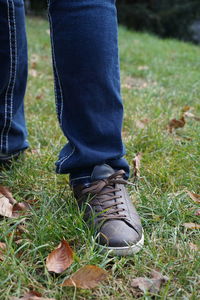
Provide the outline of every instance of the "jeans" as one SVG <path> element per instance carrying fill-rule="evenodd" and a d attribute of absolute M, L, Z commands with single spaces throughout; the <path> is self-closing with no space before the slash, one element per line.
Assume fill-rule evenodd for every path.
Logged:
<path fill-rule="evenodd" d="M 89 182 L 93 166 L 106 163 L 115 169 L 124 169 L 128 178 L 129 166 L 124 158 L 125 150 L 121 136 L 123 113 L 123 106 L 120 91 L 120 79 L 118 47 L 117 18 L 115 0 L 49 0 L 48 11 L 51 33 L 52 56 L 55 85 L 55 92 L 58 121 L 63 132 L 68 141 L 61 151 L 56 166 L 56 172 L 62 174 L 70 173 L 71 183 L 80 183 Z M 0 160 L 8 159 L 22 151 L 28 147 L 26 123 L 24 113 L 24 100 L 27 78 L 27 45 L 25 24 L 24 5 L 23 0 L 0 0 Z"/>

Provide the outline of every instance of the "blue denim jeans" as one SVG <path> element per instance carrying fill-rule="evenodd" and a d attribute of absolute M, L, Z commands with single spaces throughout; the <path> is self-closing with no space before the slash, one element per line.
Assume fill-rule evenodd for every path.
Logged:
<path fill-rule="evenodd" d="M 125 152 L 121 137 L 123 114 L 123 106 L 120 91 L 120 80 L 118 48 L 117 18 L 115 0 L 49 0 L 48 10 L 51 33 L 52 55 L 55 84 L 56 103 L 58 119 L 63 133 L 68 141 L 61 151 L 56 166 L 56 173 L 70 174 L 72 183 L 89 182 L 91 172 L 95 165 L 106 163 L 115 169 L 124 169 L 128 178 L 129 168 L 127 162 L 123 157 Z M 22 151 L 28 147 L 27 132 L 24 114 L 24 100 L 27 78 L 27 47 L 24 10 L 23 0 L 0 0 L 0 160 L 5 160 Z"/>

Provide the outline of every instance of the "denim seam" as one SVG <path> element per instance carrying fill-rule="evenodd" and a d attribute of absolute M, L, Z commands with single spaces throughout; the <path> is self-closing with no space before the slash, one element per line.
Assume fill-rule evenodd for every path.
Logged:
<path fill-rule="evenodd" d="M 22 152 L 20 151 L 16 152 L 16 153 L 5 156 L 1 156 L 1 153 L 0 156 L 0 162 L 9 160 L 17 156 Z"/>
<path fill-rule="evenodd" d="M 76 180 L 85 179 L 87 178 L 91 178 L 91 176 L 82 176 L 84 177 L 79 177 L 69 180 L 72 182 Z"/>
<path fill-rule="evenodd" d="M 61 162 L 58 170 L 59 174 L 61 171 L 62 164 L 74 154 L 75 150 L 75 146 L 74 146 L 72 151 L 67 157 L 63 157 L 61 161 L 59 162 Z"/>
<path fill-rule="evenodd" d="M 59 73 L 57 67 L 55 55 L 54 42 L 53 28 L 52 24 L 52 20 L 50 12 L 50 1 L 47 1 L 48 5 L 48 14 L 50 25 L 50 33 L 51 37 L 52 53 L 54 69 L 54 77 L 55 87 L 56 103 L 56 107 L 58 118 L 61 127 L 62 129 L 63 111 L 63 95 L 61 83 L 59 76 Z M 60 174 L 61 168 L 63 163 L 72 156 L 75 151 L 75 146 L 74 146 L 71 153 L 66 157 L 66 156 L 63 157 L 57 162 L 61 164 L 60 165 L 58 171 Z M 59 88 L 60 95 L 61 97 L 61 109 L 59 114 L 59 106 L 58 108 L 59 103 L 59 99 L 57 91 L 57 88 Z"/>
<path fill-rule="evenodd" d="M 3 151 L 4 134 L 7 123 L 7 119 L 8 103 L 8 94 L 12 81 L 12 70 L 13 60 L 12 53 L 11 36 L 11 26 L 10 13 L 10 9 L 9 0 L 7 0 L 7 5 L 8 11 L 7 9 L 8 17 L 8 21 L 9 37 L 10 55 L 10 61 L 9 76 L 9 80 L 8 85 L 6 90 L 5 99 L 5 116 L 4 125 L 1 134 L 1 151 Z"/>
<path fill-rule="evenodd" d="M 18 61 L 17 60 L 17 48 L 16 31 L 16 27 L 15 12 L 15 8 L 13 0 L 11 0 L 11 2 L 13 13 L 13 21 L 14 25 L 13 29 L 14 45 L 14 52 L 13 69 L 14 75 L 12 88 L 11 92 L 11 96 L 10 113 L 10 123 L 7 131 L 6 138 L 6 147 L 8 153 L 8 140 L 9 132 L 11 128 L 12 123 L 13 111 L 13 98 L 15 83 L 16 83 L 17 65 Z"/>
<path fill-rule="evenodd" d="M 57 67 L 55 56 L 54 41 L 53 28 L 52 24 L 52 20 L 49 9 L 50 3 L 50 1 L 49 0 L 48 7 L 48 14 L 50 25 L 50 32 L 51 38 L 52 52 L 54 71 L 54 87 L 56 98 L 56 109 L 58 117 L 59 122 L 62 129 L 63 104 L 63 94 L 61 84 Z M 60 113 L 59 110 L 59 99 L 57 91 L 57 89 L 59 89 L 60 95 L 61 104 Z"/>

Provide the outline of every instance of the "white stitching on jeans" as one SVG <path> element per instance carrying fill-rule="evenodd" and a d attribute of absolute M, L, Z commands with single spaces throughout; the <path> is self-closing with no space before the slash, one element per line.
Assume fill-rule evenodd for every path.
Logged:
<path fill-rule="evenodd" d="M 14 29 L 15 46 L 15 63 L 14 76 L 12 88 L 11 95 L 11 99 L 10 116 L 10 123 L 7 131 L 6 138 L 6 147 L 8 153 L 8 137 L 10 129 L 12 124 L 13 110 L 13 97 L 14 89 L 16 81 L 17 65 L 17 49 L 16 32 L 16 27 L 15 12 L 15 8 L 13 0 L 11 0 L 13 12 Z"/>
<path fill-rule="evenodd" d="M 49 11 L 50 1 L 48 4 L 48 13 L 50 26 L 51 30 L 50 29 L 51 37 L 52 51 L 53 61 L 55 69 L 56 74 L 58 81 L 61 97 L 61 108 L 60 113 L 59 115 L 58 106 L 58 97 L 56 87 L 56 79 L 54 75 L 54 87 L 56 99 L 56 109 L 58 117 L 59 122 L 61 127 L 62 127 L 62 123 L 63 109 L 63 94 L 61 85 L 61 81 L 60 80 L 58 71 L 55 57 L 54 40 L 53 32 L 52 19 Z"/>
<path fill-rule="evenodd" d="M 49 9 L 50 9 L 50 1 L 48 1 L 48 17 L 49 17 L 51 37 L 52 51 L 53 60 L 56 73 L 58 80 L 59 87 L 61 95 L 61 109 L 60 114 L 59 116 L 58 107 L 58 100 L 56 86 L 56 79 L 54 75 L 54 80 L 55 82 L 54 87 L 56 98 L 56 107 L 58 118 L 61 127 L 62 129 L 63 111 L 63 95 L 60 78 L 59 79 L 59 75 L 56 63 L 55 54 L 53 32 L 52 20 Z M 66 156 L 63 157 L 57 162 L 61 164 L 60 165 L 58 171 L 59 173 L 61 170 L 62 164 L 68 159 L 72 156 L 75 151 L 75 146 L 74 146 L 71 153 L 66 157 Z"/>
<path fill-rule="evenodd" d="M 60 164 L 58 172 L 60 173 L 61 171 L 62 164 L 68 159 L 72 156 L 75 151 L 75 147 L 73 147 L 73 149 L 71 153 L 66 157 L 63 157 L 63 159 L 61 163 Z"/>
<path fill-rule="evenodd" d="M 10 54 L 10 72 L 9 81 L 6 92 L 5 97 L 5 115 L 4 126 L 1 133 L 1 151 L 3 151 L 3 144 L 4 132 L 6 127 L 7 121 L 7 116 L 8 100 L 8 92 L 10 88 L 11 84 L 12 72 L 12 66 L 13 62 L 12 57 L 11 38 L 11 29 L 10 14 L 10 10 L 9 1 L 7 0 L 8 14 L 8 24 L 9 32 Z"/>
<path fill-rule="evenodd" d="M 79 177 L 69 180 L 72 182 L 76 180 L 85 179 L 87 178 L 91 178 L 91 176 L 82 176 L 84 177 Z"/>

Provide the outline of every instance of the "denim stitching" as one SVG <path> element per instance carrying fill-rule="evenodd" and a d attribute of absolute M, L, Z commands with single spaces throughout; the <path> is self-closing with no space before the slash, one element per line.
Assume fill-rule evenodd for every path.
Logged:
<path fill-rule="evenodd" d="M 13 60 L 12 53 L 11 36 L 11 27 L 10 12 L 10 8 L 9 1 L 7 0 L 8 14 L 8 22 L 9 34 L 10 58 L 10 68 L 9 72 L 10 72 L 9 76 L 9 80 L 5 96 L 5 116 L 4 125 L 1 134 L 1 151 L 3 151 L 3 149 L 4 133 L 6 126 L 7 122 L 7 118 L 8 102 L 8 92 L 9 92 L 12 80 L 12 70 Z"/>
<path fill-rule="evenodd" d="M 59 122 L 62 129 L 63 111 L 63 95 L 60 78 L 59 79 L 59 75 L 56 63 L 55 55 L 54 42 L 53 31 L 52 20 L 50 12 L 50 4 L 51 4 L 50 0 L 48 2 L 47 0 L 48 6 L 48 14 L 50 26 L 51 39 L 52 51 L 53 62 L 54 68 L 54 83 L 55 81 L 54 87 L 56 98 L 56 109 L 58 117 Z M 75 151 L 75 146 L 74 146 L 71 153 L 66 157 L 67 156 L 62 157 L 58 162 L 59 163 L 61 163 L 59 167 L 58 173 L 59 172 L 60 172 L 63 163 L 72 156 Z M 60 115 L 59 112 L 59 99 L 57 91 L 57 87 L 59 91 L 61 98 L 61 106 Z"/>
<path fill-rule="evenodd" d="M 13 97 L 14 89 L 16 81 L 17 65 L 17 49 L 16 32 L 16 26 L 15 13 L 15 9 L 13 0 L 11 0 L 12 9 L 13 15 L 12 14 L 14 26 L 13 28 L 13 32 L 14 44 L 15 44 L 14 48 L 14 52 L 13 69 L 14 75 L 12 87 L 11 92 L 10 101 L 11 99 L 10 110 L 10 124 L 9 124 L 6 136 L 6 149 L 8 153 L 8 137 L 10 129 L 12 124 L 13 110 Z M 12 36 L 11 37 L 12 39 Z M 11 41 L 12 43 L 12 40 Z"/>
<path fill-rule="evenodd" d="M 72 182 L 76 180 L 85 179 L 87 178 L 91 178 L 91 176 L 82 176 L 84 177 L 79 177 L 69 180 Z"/>
<path fill-rule="evenodd" d="M 49 0 L 48 7 L 48 14 L 50 26 L 51 39 L 52 51 L 53 62 L 54 70 L 54 88 L 56 99 L 56 109 L 58 117 L 59 123 L 62 129 L 62 124 L 63 106 L 63 95 L 60 78 L 59 79 L 59 75 L 56 63 L 55 55 L 54 42 L 53 31 L 52 20 L 49 9 L 50 3 L 50 1 Z M 59 97 L 57 91 L 58 88 L 60 95 L 60 100 L 62 101 L 59 101 Z M 60 114 L 59 111 L 59 107 L 60 103 L 58 102 L 61 102 Z"/>
<path fill-rule="evenodd" d="M 61 170 L 62 164 L 73 155 L 75 151 L 75 147 L 73 147 L 73 149 L 71 153 L 66 157 L 63 157 L 62 162 L 60 164 L 58 171 L 60 174 Z"/>

